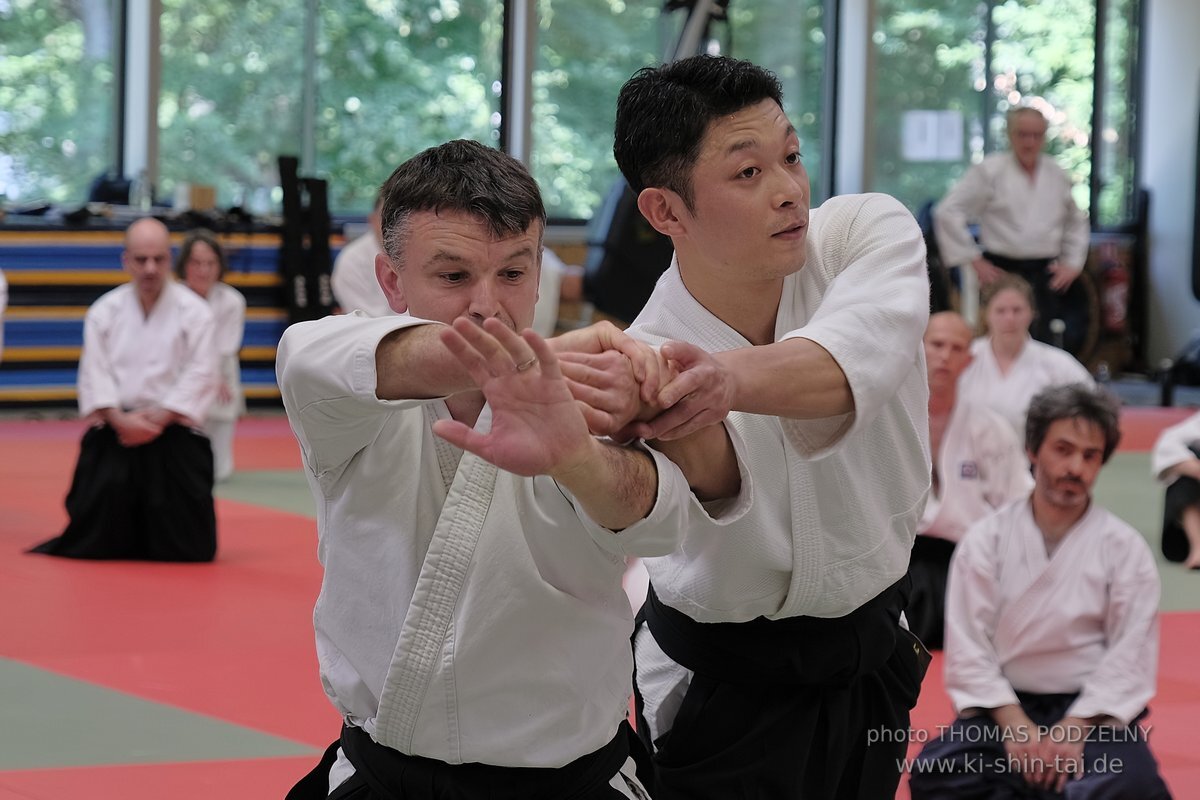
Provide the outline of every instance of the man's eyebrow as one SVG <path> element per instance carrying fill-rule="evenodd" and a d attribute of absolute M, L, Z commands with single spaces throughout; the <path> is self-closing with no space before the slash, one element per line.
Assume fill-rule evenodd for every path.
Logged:
<path fill-rule="evenodd" d="M 535 249 L 532 246 L 526 245 L 507 254 L 506 258 L 511 259 L 521 257 L 535 257 L 536 255 Z"/>
<path fill-rule="evenodd" d="M 466 259 L 459 255 L 446 250 L 439 250 L 432 255 L 427 261 L 427 265 L 452 264 L 461 264 L 466 262 Z"/>
<path fill-rule="evenodd" d="M 747 138 L 732 143 L 726 150 L 726 155 L 730 155 L 759 146 L 759 141 L 755 138 Z M 797 134 L 794 126 L 789 124 L 784 135 L 785 140 Z"/>

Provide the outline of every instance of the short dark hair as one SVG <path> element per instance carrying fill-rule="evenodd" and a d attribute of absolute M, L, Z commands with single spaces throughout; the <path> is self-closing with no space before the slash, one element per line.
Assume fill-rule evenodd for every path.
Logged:
<path fill-rule="evenodd" d="M 398 269 L 401 264 L 404 239 L 411 214 L 423 211 L 445 211 L 464 212 L 479 218 L 498 239 L 525 233 L 534 221 L 541 221 L 544 232 L 546 213 L 538 186 L 522 163 L 501 151 L 470 140 L 454 140 L 425 150 L 401 164 L 379 189 L 382 200 L 380 218 L 384 250 Z"/>
<path fill-rule="evenodd" d="M 187 234 L 174 264 L 174 271 L 179 280 L 185 280 L 186 265 L 191 256 L 192 250 L 197 243 L 207 244 L 215 253 L 219 267 L 218 280 L 224 276 L 227 270 L 227 261 L 226 256 L 215 234 L 207 229 L 196 229 Z"/>
<path fill-rule="evenodd" d="M 1036 454 L 1043 443 L 1049 427 L 1055 422 L 1062 419 L 1081 419 L 1094 424 L 1102 431 L 1105 441 L 1103 461 L 1107 461 L 1116 448 L 1121 436 L 1119 425 L 1119 403 L 1113 395 L 1104 389 L 1093 387 L 1083 383 L 1076 383 L 1049 387 L 1036 394 L 1032 399 L 1027 412 L 1025 442 L 1029 452 Z"/>
<path fill-rule="evenodd" d="M 614 154 L 620 170 L 636 194 L 650 186 L 670 189 L 681 197 L 690 210 L 694 201 L 691 179 L 692 167 L 698 158 L 704 137 L 711 122 L 768 99 L 783 107 L 781 84 L 773 73 L 752 63 L 723 56 L 701 55 L 654 67 L 641 68 L 623 85 L 618 98 L 614 140 Z"/>

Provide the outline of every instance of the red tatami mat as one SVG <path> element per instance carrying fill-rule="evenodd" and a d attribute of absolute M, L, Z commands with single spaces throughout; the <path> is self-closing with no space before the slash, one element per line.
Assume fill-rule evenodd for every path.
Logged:
<path fill-rule="evenodd" d="M 249 760 L 32 770 L 0 773 L 0 800 L 281 800 L 289 788 L 315 765 L 317 756 L 310 757 Z"/>
<path fill-rule="evenodd" d="M 218 562 L 208 565 L 83 562 L 26 555 L 24 549 L 58 531 L 65 520 L 62 506 L 83 425 L 71 422 L 0 422 L 0 608 L 0 654 L 47 670 L 322 748 L 335 736 L 339 721 L 319 688 L 310 613 L 320 582 L 313 520 L 230 500 L 217 500 L 220 540 Z M 189 800 L 216 797 L 232 800 L 276 797 L 316 762 L 314 757 L 0 772 L 0 800 L 51 800 L 74 797 Z M 1177 798 L 1189 797 L 1200 785 L 1200 760 L 1190 752 L 1191 723 L 1200 713 L 1200 616 L 1172 612 L 1163 616 L 1159 696 L 1152 702 L 1152 744 Z M 238 428 L 238 469 L 298 469 L 298 452 L 283 416 L 244 420 Z M 1129 409 L 1123 414 L 1124 450 L 1147 450 L 1160 429 L 1192 413 L 1181 409 Z M 947 724 L 953 716 L 943 690 L 940 657 L 933 665 L 914 716 L 915 729 Z"/>

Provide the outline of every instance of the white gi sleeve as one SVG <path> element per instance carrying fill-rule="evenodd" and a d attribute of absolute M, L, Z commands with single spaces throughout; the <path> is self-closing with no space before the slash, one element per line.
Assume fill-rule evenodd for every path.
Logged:
<path fill-rule="evenodd" d="M 1063 218 L 1064 222 L 1063 236 L 1060 248 L 1060 259 L 1063 264 L 1077 270 L 1082 270 L 1086 263 L 1090 240 L 1090 221 L 1076 203 L 1072 194 L 1070 178 L 1065 178 L 1062 202 L 1064 206 Z"/>
<path fill-rule="evenodd" d="M 1147 545 L 1134 531 L 1122 541 L 1113 543 L 1124 547 L 1109 545 L 1102 557 L 1110 561 L 1109 602 L 1104 614 L 1104 626 L 1107 648 L 1104 656 L 1086 680 L 1079 696 L 1067 711 L 1067 715 L 1087 718 L 1099 715 L 1112 716 L 1126 726 L 1143 710 L 1154 695 L 1158 660 L 1158 608 L 1160 596 L 1160 583 L 1156 565 Z"/>
<path fill-rule="evenodd" d="M 982 253 L 968 227 L 970 223 L 978 221 L 989 203 L 993 192 L 992 181 L 982 164 L 976 164 L 969 168 L 963 176 L 934 208 L 934 229 L 942 260 L 946 265 L 965 267 Z"/>
<path fill-rule="evenodd" d="M 285 408 L 308 465 L 317 476 L 346 462 L 376 437 L 384 424 L 387 412 L 425 403 L 429 400 L 383 400 L 377 397 L 376 351 L 381 340 L 391 332 L 402 328 L 435 323 L 410 316 L 371 318 L 360 312 L 294 324 L 284 332 L 277 350 L 277 378 Z"/>
<path fill-rule="evenodd" d="M 944 678 L 946 689 L 958 714 L 969 708 L 992 709 L 1019 702 L 1016 694 L 1002 673 L 999 657 L 992 643 L 999 616 L 999 555 L 991 550 L 998 537 L 990 528 L 990 518 L 971 526 L 957 546 L 951 561 L 946 597 Z"/>
<path fill-rule="evenodd" d="M 604 550 L 620 557 L 649 557 L 667 555 L 675 550 L 687 527 L 687 517 L 690 503 L 695 501 L 685 478 L 677 466 L 664 455 L 642 445 L 638 446 L 653 459 L 657 477 L 657 486 L 655 500 L 650 512 L 646 517 L 619 532 L 615 532 L 600 525 L 590 518 L 576 498 L 563 487 L 559 487 L 575 509 L 577 515 L 593 540 Z"/>
<path fill-rule="evenodd" d="M 828 351 L 845 374 L 854 398 L 854 427 L 861 427 L 873 421 L 883 406 L 891 401 L 918 361 L 923 364 L 922 340 L 929 316 L 928 285 L 924 240 L 914 218 L 900 202 L 886 194 L 869 194 L 854 208 L 842 212 L 854 215 L 844 225 L 844 237 L 833 236 L 818 255 L 821 259 L 839 259 L 844 268 L 826 264 L 824 270 L 838 272 L 806 325 L 783 336 L 781 340 L 800 338 L 812 340 Z"/>
<path fill-rule="evenodd" d="M 1152 452 L 1151 471 L 1158 480 L 1166 481 L 1164 473 L 1172 467 L 1196 457 L 1189 447 L 1191 443 L 1200 441 L 1200 413 L 1197 413 L 1185 420 L 1164 430 L 1157 439 Z"/>
<path fill-rule="evenodd" d="M 177 378 L 162 400 L 162 407 L 185 417 L 197 424 L 202 423 L 215 396 L 219 379 L 219 360 L 215 342 L 215 323 L 213 315 L 206 304 L 200 299 L 186 312 L 188 319 L 183 322 L 184 364 Z"/>
<path fill-rule="evenodd" d="M 100 409 L 121 407 L 120 396 L 111 359 L 109 339 L 111 331 L 112 316 L 109 305 L 94 305 L 85 313 L 83 347 L 78 368 L 77 390 L 80 415 L 85 417 Z"/>
<path fill-rule="evenodd" d="M 246 308 L 246 299 L 239 290 L 226 284 L 219 284 L 213 288 L 221 290 L 222 298 L 219 309 L 216 313 L 216 345 L 219 356 L 223 359 L 231 357 L 236 358 L 241 348 L 244 335 Z"/>

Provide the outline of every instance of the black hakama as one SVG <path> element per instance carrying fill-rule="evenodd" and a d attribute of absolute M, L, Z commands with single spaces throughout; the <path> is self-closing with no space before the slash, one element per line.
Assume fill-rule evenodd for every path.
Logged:
<path fill-rule="evenodd" d="M 989 715 L 957 719 L 937 738 L 926 744 L 912 766 L 909 783 L 912 800 L 1000 800 L 1004 798 L 1039 800 L 1064 797 L 1071 800 L 1170 800 L 1171 796 L 1159 773 L 1157 764 L 1148 744 L 1148 727 L 1138 726 L 1145 717 L 1144 713 L 1127 728 L 1099 728 L 1087 737 L 1082 758 L 1083 776 L 1068 781 L 1065 794 L 1034 788 L 1025 781 L 1017 764 L 1010 763 L 1005 752 L 1005 736 Z M 1078 694 L 1039 694 L 1018 692 L 1019 703 L 1034 724 L 1048 728 L 1060 721 Z"/>
<path fill-rule="evenodd" d="M 74 558 L 196 562 L 212 561 L 216 551 L 216 526 L 213 496 L 213 457 L 208 438 L 180 425 L 169 425 L 156 440 L 134 448 L 120 445 L 115 430 L 106 425 L 89 429 L 82 440 L 79 458 L 66 502 L 69 521 L 64 533 L 33 548 L 30 552 Z"/>
<path fill-rule="evenodd" d="M 1165 496 L 1161 540 L 1161 549 L 1164 556 L 1168 561 L 1179 562 L 1186 560 L 1190 552 L 1190 543 L 1181 524 L 1183 513 L 1189 506 L 1200 505 L 1200 482 L 1186 475 L 1178 478 L 1167 487 Z M 1200 443 L 1193 443 L 1188 446 L 1193 454 L 1200 458 Z"/>
<path fill-rule="evenodd" d="M 695 672 L 671 728 L 654 742 L 654 787 L 649 787 L 655 800 L 776 800 L 781 797 L 808 800 L 871 800 L 895 797 L 911 708 L 915 705 L 929 657 L 915 637 L 897 625 L 907 598 L 908 577 L 844 618 L 801 617 L 772 621 L 761 618 L 745 623 L 699 623 L 660 602 L 651 587 L 641 615 L 660 647 L 671 659 Z M 640 719 L 639 730 L 645 737 L 648 726 Z"/>
<path fill-rule="evenodd" d="M 911 555 L 909 573 L 912 580 L 912 589 L 905 612 L 910 631 L 930 650 L 942 650 L 944 639 L 945 598 L 949 566 L 955 547 L 954 542 L 934 536 L 920 535 L 915 538 Z"/>

